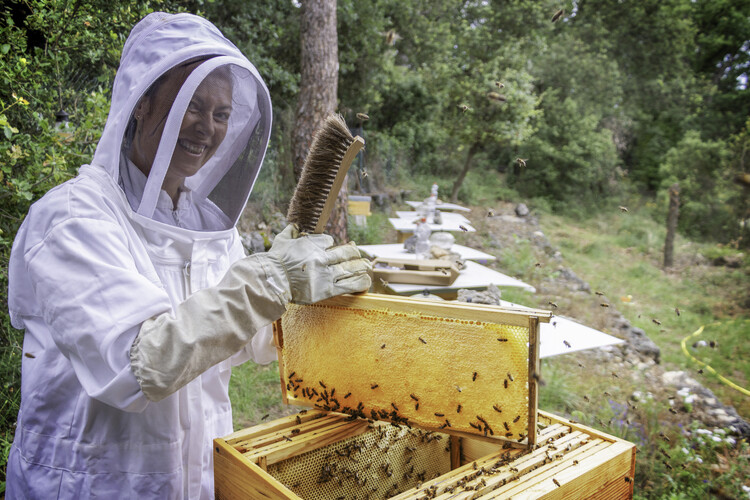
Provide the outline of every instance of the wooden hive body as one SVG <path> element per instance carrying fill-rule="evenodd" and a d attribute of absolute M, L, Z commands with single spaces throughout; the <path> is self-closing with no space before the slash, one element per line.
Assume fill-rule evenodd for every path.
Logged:
<path fill-rule="evenodd" d="M 549 321 L 550 312 L 416 300 L 368 294 L 340 297 L 312 306 L 292 306 L 274 328 L 284 402 L 314 407 L 299 414 L 239 431 L 215 442 L 216 498 L 498 498 L 577 498 L 605 492 L 608 499 L 632 496 L 634 445 L 537 410 L 538 322 Z"/>

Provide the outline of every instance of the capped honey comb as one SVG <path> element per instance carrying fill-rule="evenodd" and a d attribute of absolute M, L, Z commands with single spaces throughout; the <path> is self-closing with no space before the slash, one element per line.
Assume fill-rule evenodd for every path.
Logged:
<path fill-rule="evenodd" d="M 281 377 L 287 403 L 312 406 L 325 410 L 457 434 L 466 433 L 521 442 L 527 437 L 529 425 L 529 311 L 515 312 L 496 307 L 422 301 L 366 294 L 359 296 L 346 296 L 309 306 L 290 305 L 277 327 Z"/>

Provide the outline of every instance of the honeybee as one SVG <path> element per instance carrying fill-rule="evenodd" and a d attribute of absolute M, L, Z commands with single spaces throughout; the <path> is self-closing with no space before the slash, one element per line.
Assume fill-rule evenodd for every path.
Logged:
<path fill-rule="evenodd" d="M 488 217 L 494 217 L 495 215 L 495 213 L 493 209 L 488 209 L 487 216 Z"/>
<path fill-rule="evenodd" d="M 493 409 L 499 413 L 502 413 L 502 411 L 500 407 L 496 404 L 494 406 L 493 404 Z"/>
<path fill-rule="evenodd" d="M 560 9 L 554 14 L 551 20 L 552 23 L 554 23 L 558 21 L 563 15 L 564 13 L 564 9 Z"/>
<path fill-rule="evenodd" d="M 377 384 L 371 384 L 371 389 L 373 389 L 373 390 L 377 388 L 378 387 L 380 386 Z"/>
<path fill-rule="evenodd" d="M 507 99 L 505 95 L 500 94 L 496 92 L 489 92 L 487 95 L 488 99 L 492 101 L 499 102 L 506 102 Z"/>
<path fill-rule="evenodd" d="M 590 402 L 590 398 L 586 395 L 584 395 L 583 398 L 586 402 Z"/>
<path fill-rule="evenodd" d="M 392 30 L 388 30 L 385 34 L 385 40 L 387 45 L 392 46 L 401 38 L 394 29 L 390 29 Z"/>
<path fill-rule="evenodd" d="M 399 410 L 395 403 L 391 402 L 391 406 L 395 409 L 393 410 L 399 411 Z"/>
<path fill-rule="evenodd" d="M 267 419 L 267 417 L 268 419 L 270 415 L 269 414 L 265 414 L 261 419 L 261 421 L 263 421 Z"/>
<path fill-rule="evenodd" d="M 460 413 L 462 408 L 462 406 L 463 405 L 459 404 L 457 406 L 457 413 Z"/>
<path fill-rule="evenodd" d="M 463 114 L 472 109 L 467 105 L 465 104 L 460 104 L 456 106 L 462 111 Z"/>
<path fill-rule="evenodd" d="M 369 116 L 365 113 L 361 113 L 361 112 L 356 114 L 357 119 L 358 119 L 361 121 L 365 121 L 369 120 Z"/>
<path fill-rule="evenodd" d="M 554 308 L 558 308 L 558 305 L 555 303 L 551 301 L 549 301 L 548 304 L 552 306 Z"/>
<path fill-rule="evenodd" d="M 348 398 L 350 395 L 351 397 L 351 394 L 353 393 L 349 392 L 344 396 L 344 399 Z"/>
<path fill-rule="evenodd" d="M 388 287 L 388 282 L 382 278 L 379 278 L 380 282 L 381 283 L 383 287 Z"/>
<path fill-rule="evenodd" d="M 608 308 L 610 305 L 607 303 L 600 303 L 600 306 L 604 308 Z"/>
<path fill-rule="evenodd" d="M 604 294 L 603 292 L 599 291 L 595 291 L 595 294 L 599 296 L 603 296 Z"/>
<path fill-rule="evenodd" d="M 564 345 L 568 348 L 571 348 L 571 344 L 566 340 L 563 340 Z"/>
<path fill-rule="evenodd" d="M 478 374 L 476 371 L 474 373 L 473 371 L 472 381 L 476 381 Z"/>
<path fill-rule="evenodd" d="M 459 225 L 459 229 L 460 229 L 464 232 L 468 232 L 468 230 L 465 226 L 461 225 Z"/>
<path fill-rule="evenodd" d="M 619 210 L 624 213 L 629 212 L 628 208 L 624 206 L 619 206 Z"/>
<path fill-rule="evenodd" d="M 369 176 L 368 175 L 367 171 L 363 169 L 361 172 L 362 178 L 365 179 Z"/>
<path fill-rule="evenodd" d="M 508 380 L 506 379 L 504 379 L 504 388 L 507 389 L 508 387 Z"/>
<path fill-rule="evenodd" d="M 427 343 L 422 337 L 418 337 L 420 341 L 424 344 L 428 344 Z"/>
<path fill-rule="evenodd" d="M 516 159 L 516 163 L 517 163 L 519 167 L 524 168 L 528 165 L 526 163 L 528 159 L 524 159 L 519 157 L 517 158 Z"/>
<path fill-rule="evenodd" d="M 419 401 L 419 398 L 415 395 L 413 394 L 414 393 L 410 394 L 410 396 L 413 400 L 418 401 Z"/>
<path fill-rule="evenodd" d="M 680 316 L 681 312 L 680 312 L 679 308 L 675 307 L 675 309 L 674 309 L 677 316 Z"/>
<path fill-rule="evenodd" d="M 519 422 L 517 421 L 520 419 L 520 415 L 519 415 L 515 417 L 513 421 L 513 423 Z"/>
<path fill-rule="evenodd" d="M 509 371 L 507 374 L 508 379 L 512 382 L 514 381 L 514 379 L 511 373 Z"/>
<path fill-rule="evenodd" d="M 495 81 L 495 86 L 499 89 L 505 88 L 503 87 L 505 86 L 502 82 L 498 81 Z"/>
<path fill-rule="evenodd" d="M 437 412 L 433 414 L 436 416 L 439 417 L 444 417 L 444 414 L 442 413 Z"/>
<path fill-rule="evenodd" d="M 657 325 L 661 325 L 661 323 L 658 319 L 652 318 L 652 322 L 656 324 Z"/>
<path fill-rule="evenodd" d="M 506 342 L 509 340 L 506 338 L 498 338 L 496 339 L 500 342 Z"/>

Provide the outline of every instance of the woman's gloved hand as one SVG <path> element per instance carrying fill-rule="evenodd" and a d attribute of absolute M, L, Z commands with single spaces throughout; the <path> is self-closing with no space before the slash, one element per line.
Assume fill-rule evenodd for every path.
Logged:
<path fill-rule="evenodd" d="M 369 261 L 362 259 L 354 244 L 332 247 L 333 239 L 326 235 L 299 235 L 295 227 L 290 225 L 277 236 L 269 252 L 256 254 L 235 262 L 217 285 L 198 291 L 176 307 L 174 313 L 166 312 L 144 322 L 130 350 L 131 368 L 144 394 L 152 401 L 159 401 L 173 393 L 211 367 L 228 358 L 248 344 L 259 330 L 281 317 L 290 299 L 300 304 L 309 304 L 344 293 L 366 291 L 370 286 Z"/>
<path fill-rule="evenodd" d="M 300 235 L 295 225 L 289 224 L 274 240 L 268 254 L 269 258 L 278 262 L 286 276 L 292 301 L 299 304 L 311 304 L 340 294 L 366 291 L 372 284 L 368 273 L 371 269 L 370 261 L 362 258 L 354 243 L 333 247 L 333 237 L 323 234 L 310 234 Z"/>

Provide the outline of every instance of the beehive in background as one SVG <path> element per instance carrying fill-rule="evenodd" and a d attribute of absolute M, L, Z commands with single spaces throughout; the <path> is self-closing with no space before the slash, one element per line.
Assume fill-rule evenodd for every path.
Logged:
<path fill-rule="evenodd" d="M 535 383 L 530 377 L 530 365 L 535 365 L 538 320 L 548 321 L 549 313 L 542 311 L 517 311 L 490 306 L 437 302 L 371 294 L 346 296 L 309 306 L 291 305 L 275 328 L 285 402 L 310 406 L 376 420 L 383 420 L 455 434 L 465 433 L 525 442 L 530 422 L 536 414 Z"/>

